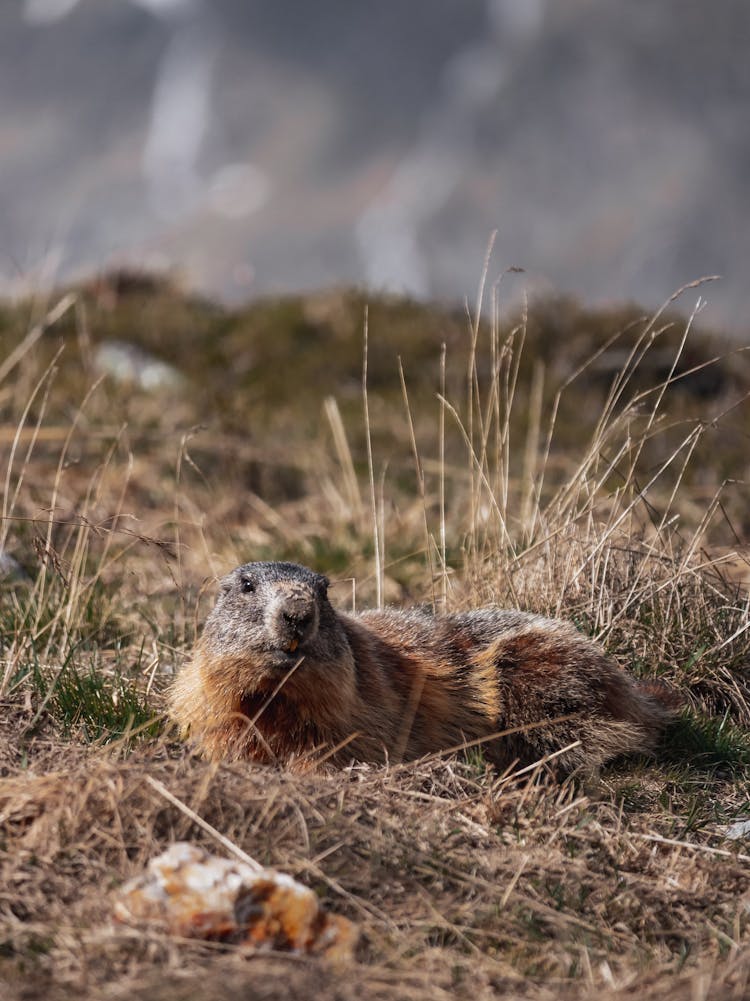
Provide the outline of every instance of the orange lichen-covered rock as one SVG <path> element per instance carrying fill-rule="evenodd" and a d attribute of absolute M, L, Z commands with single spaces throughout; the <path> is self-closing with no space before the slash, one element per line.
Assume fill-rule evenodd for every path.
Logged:
<path fill-rule="evenodd" d="M 180 936 L 256 946 L 262 948 L 320 955 L 336 960 L 350 959 L 358 937 L 357 928 L 344 917 L 329 914 L 322 909 L 314 893 L 287 875 L 266 869 L 257 870 L 242 862 L 220 858 L 187 843 L 177 842 L 149 863 L 146 872 L 125 884 L 118 893 L 114 908 L 115 920 L 132 925 L 147 925 Z"/>

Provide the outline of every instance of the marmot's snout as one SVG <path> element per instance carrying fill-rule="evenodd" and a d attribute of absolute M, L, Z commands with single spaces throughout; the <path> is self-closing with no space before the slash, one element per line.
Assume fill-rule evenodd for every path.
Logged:
<path fill-rule="evenodd" d="M 294 592 L 281 592 L 270 611 L 269 627 L 276 641 L 278 648 L 290 653 L 294 653 L 317 634 L 319 622 L 318 604 L 314 594 L 308 591 L 295 590 Z"/>

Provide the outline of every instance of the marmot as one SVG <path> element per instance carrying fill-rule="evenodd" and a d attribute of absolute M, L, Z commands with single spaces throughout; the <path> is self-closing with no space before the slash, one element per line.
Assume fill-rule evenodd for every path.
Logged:
<path fill-rule="evenodd" d="M 594 771 L 604 762 L 622 754 L 652 750 L 678 703 L 667 688 L 637 682 L 568 622 L 492 607 L 462 613 L 433 615 L 423 611 L 371 610 L 354 615 L 334 610 L 327 597 L 328 579 L 304 567 L 284 561 L 243 564 L 220 580 L 220 592 L 191 662 L 178 676 L 171 690 L 171 716 L 210 759 L 237 758 L 286 763 L 310 755 L 344 765 L 352 760 L 394 763 L 441 751 L 519 727 L 521 731 L 483 742 L 485 757 L 500 767 L 531 763 L 580 741 L 555 759 L 562 771 Z"/>

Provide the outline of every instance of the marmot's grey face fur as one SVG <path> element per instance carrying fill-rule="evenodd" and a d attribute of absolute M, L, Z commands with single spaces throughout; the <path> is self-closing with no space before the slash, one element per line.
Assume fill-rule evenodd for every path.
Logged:
<path fill-rule="evenodd" d="M 222 655 L 250 655 L 257 668 L 288 670 L 304 656 L 335 655 L 336 651 L 330 648 L 335 614 L 327 599 L 328 579 L 297 564 L 278 562 L 243 564 L 221 579 L 217 603 L 206 623 L 203 640 L 215 653 Z M 321 635 L 321 622 L 327 627 Z"/>

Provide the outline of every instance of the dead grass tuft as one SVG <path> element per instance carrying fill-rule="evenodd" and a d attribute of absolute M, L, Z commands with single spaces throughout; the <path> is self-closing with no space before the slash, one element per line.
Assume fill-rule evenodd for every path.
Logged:
<path fill-rule="evenodd" d="M 632 981 L 635 967 L 671 973 L 739 947 L 746 940 L 745 898 L 750 888 L 745 858 L 694 850 L 689 844 L 671 845 L 669 824 L 645 810 L 624 810 L 613 782 L 589 795 L 574 785 L 552 786 L 541 775 L 529 784 L 508 783 L 456 761 L 389 769 L 359 767 L 333 775 L 297 776 L 260 768 L 209 765 L 192 759 L 141 751 L 121 761 L 94 751 L 63 769 L 5 779 L 0 796 L 0 815 L 4 824 L 3 885 L 12 889 L 4 932 L 5 957 L 34 954 L 36 976 L 80 984 L 96 995 L 108 984 L 140 991 L 158 962 L 163 984 L 187 965 L 196 979 L 238 961 L 238 953 L 189 942 L 180 944 L 112 927 L 110 890 L 142 869 L 147 860 L 173 839 L 191 839 L 214 851 L 212 839 L 145 781 L 155 776 L 198 815 L 262 863 L 291 873 L 319 892 L 328 906 L 358 922 L 366 934 L 357 974 L 363 987 L 389 976 L 395 997 L 414 983 L 414 997 L 427 997 L 426 970 L 431 988 L 475 993 L 478 986 L 514 983 L 518 997 L 544 997 L 544 983 L 562 983 L 578 975 L 594 989 Z M 256 955 L 247 968 L 254 982 L 280 961 Z M 293 992 L 296 961 L 289 960 L 281 976 Z"/>

